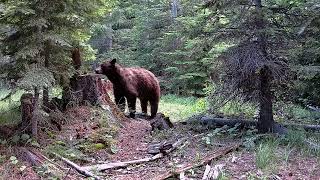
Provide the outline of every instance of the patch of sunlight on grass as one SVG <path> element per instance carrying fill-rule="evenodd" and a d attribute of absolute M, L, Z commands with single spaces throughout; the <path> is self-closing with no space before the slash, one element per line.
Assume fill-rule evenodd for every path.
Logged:
<path fill-rule="evenodd" d="M 161 97 L 161 98 L 159 106 L 159 112 L 161 112 L 170 117 L 170 119 L 174 122 L 180 121 L 193 115 L 196 114 L 205 112 L 207 109 L 208 104 L 206 100 L 204 98 L 186 97 L 182 97 L 174 95 L 165 95 Z"/>
<path fill-rule="evenodd" d="M 319 124 L 320 122 L 320 112 L 316 111 L 313 111 L 305 107 L 303 107 L 299 105 L 291 103 L 280 102 L 276 102 L 278 103 L 275 103 L 275 109 L 274 114 L 275 112 L 275 118 L 280 122 L 286 122 L 286 121 L 290 123 L 291 122 L 307 124 Z"/>

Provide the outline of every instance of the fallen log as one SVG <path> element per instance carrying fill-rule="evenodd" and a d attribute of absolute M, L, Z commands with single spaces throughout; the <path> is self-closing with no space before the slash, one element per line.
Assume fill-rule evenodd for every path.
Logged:
<path fill-rule="evenodd" d="M 82 169 L 88 171 L 104 171 L 109 169 L 120 168 L 126 167 L 133 164 L 141 164 L 141 163 L 153 161 L 159 159 L 163 157 L 167 154 L 171 152 L 181 145 L 186 139 L 185 138 L 177 141 L 176 143 L 172 144 L 172 148 L 164 152 L 162 152 L 151 157 L 135 160 L 123 162 L 115 162 L 111 163 L 94 165 L 90 166 L 83 167 Z"/>
<path fill-rule="evenodd" d="M 202 160 L 198 163 L 197 164 L 191 163 L 188 164 L 183 166 L 183 167 L 177 169 L 163 174 L 160 176 L 153 179 L 154 180 L 163 180 L 171 177 L 177 175 L 181 174 L 183 172 L 187 171 L 187 170 L 202 166 L 206 164 L 210 164 L 212 161 L 222 157 L 223 156 L 237 149 L 240 145 L 241 144 L 237 144 L 226 148 L 221 151 L 220 151 L 217 153 L 207 157 Z"/>
<path fill-rule="evenodd" d="M 33 166 L 41 166 L 42 163 L 43 165 L 43 160 L 41 159 L 35 154 L 26 148 L 24 147 L 19 147 L 17 150 L 16 154 L 17 154 L 25 161 L 29 163 Z"/>
<path fill-rule="evenodd" d="M 193 124 L 198 124 L 210 127 L 220 127 L 225 125 L 230 126 L 234 126 L 238 124 L 242 127 L 246 127 L 255 126 L 257 125 L 258 121 L 254 121 L 237 119 L 236 119 L 217 118 L 213 117 L 203 116 L 203 117 L 195 119 L 190 119 L 185 122 L 183 122 L 184 124 L 188 123 Z M 313 125 L 295 124 L 283 124 L 275 123 L 274 130 L 275 133 L 284 134 L 288 131 L 282 127 L 291 128 L 302 128 L 306 130 L 307 131 L 320 131 L 320 125 Z"/>
<path fill-rule="evenodd" d="M 198 117 L 195 119 L 190 119 L 184 122 L 181 123 L 184 124 L 197 124 L 205 126 L 212 128 L 221 127 L 226 125 L 231 127 L 237 125 L 239 125 L 239 127 L 243 127 L 256 126 L 258 122 L 257 121 L 241 120 L 237 120 L 220 118 L 216 118 L 212 117 L 202 116 L 203 117 Z M 280 135 L 284 135 L 288 134 L 288 128 L 305 129 L 303 130 L 310 131 L 320 131 L 320 125 L 313 125 L 293 124 L 285 124 L 275 123 L 273 127 L 273 133 L 277 133 Z M 305 139 L 304 142 L 307 146 L 312 148 L 315 149 L 320 149 L 319 145 L 311 142 L 307 139 Z"/>
<path fill-rule="evenodd" d="M 55 153 L 53 153 L 55 156 L 59 158 L 68 165 L 74 169 L 79 173 L 87 177 L 92 177 L 96 180 L 100 180 L 102 178 L 100 178 L 84 168 L 65 158 Z"/>

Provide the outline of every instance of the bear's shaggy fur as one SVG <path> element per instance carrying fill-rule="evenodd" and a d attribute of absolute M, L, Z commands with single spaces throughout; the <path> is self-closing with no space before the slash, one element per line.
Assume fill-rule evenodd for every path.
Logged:
<path fill-rule="evenodd" d="M 113 85 L 114 94 L 116 103 L 123 112 L 125 109 L 125 99 L 127 100 L 130 113 L 130 117 L 134 117 L 136 109 L 136 98 L 140 98 L 142 112 L 147 114 L 147 107 L 149 102 L 151 106 L 151 118 L 155 117 L 157 113 L 160 96 L 160 88 L 159 83 L 157 79 L 154 74 L 147 70 L 143 68 L 127 68 L 123 67 L 116 63 L 116 59 L 101 64 L 100 68 L 96 69 L 96 73 L 106 75 Z"/>

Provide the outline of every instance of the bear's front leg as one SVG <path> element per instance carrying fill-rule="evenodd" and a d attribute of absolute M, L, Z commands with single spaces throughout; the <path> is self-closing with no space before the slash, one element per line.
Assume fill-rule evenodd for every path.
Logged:
<path fill-rule="evenodd" d="M 125 112 L 125 96 L 121 95 L 123 94 L 117 93 L 114 91 L 115 100 L 116 104 L 121 111 L 124 112 Z"/>
<path fill-rule="evenodd" d="M 135 118 L 136 106 L 136 97 L 127 97 L 128 104 L 130 115 L 131 118 Z"/>

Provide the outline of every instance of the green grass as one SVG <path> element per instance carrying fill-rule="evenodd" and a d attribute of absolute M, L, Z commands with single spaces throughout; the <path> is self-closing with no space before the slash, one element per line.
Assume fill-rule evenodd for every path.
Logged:
<path fill-rule="evenodd" d="M 279 143 L 277 140 L 271 139 L 269 140 L 268 140 L 259 144 L 256 151 L 256 156 L 255 163 L 256 161 L 256 166 L 261 169 L 264 169 L 268 167 L 272 167 L 273 164 L 276 158 L 275 151 L 279 144 Z"/>
<path fill-rule="evenodd" d="M 16 109 L 12 109 L 5 112 L 1 112 L 0 115 L 0 125 L 8 125 L 19 124 L 17 123 L 21 122 L 21 117 L 19 109 L 15 108 Z"/>
<path fill-rule="evenodd" d="M 205 99 L 204 98 L 186 97 L 182 97 L 174 95 L 165 95 L 161 97 L 161 98 L 159 106 L 159 112 L 161 112 L 170 117 L 170 119 L 174 122 L 180 121 L 193 115 L 198 113 L 202 113 L 206 111 L 208 105 Z"/>
<path fill-rule="evenodd" d="M 209 108 L 209 104 L 205 98 L 185 97 L 169 94 L 161 97 L 159 108 L 159 112 L 161 112 L 168 116 L 174 121 L 180 121 L 195 114 L 205 112 Z M 299 105 L 294 104 L 290 103 L 278 102 L 274 104 L 274 117 L 277 122 L 295 123 L 310 124 L 320 124 L 320 112 L 311 111 Z M 250 103 L 243 103 L 237 100 L 232 100 L 223 106 L 215 110 L 215 112 L 223 114 L 225 116 L 231 116 L 242 117 L 246 119 L 257 117 L 259 111 L 257 105 Z M 214 97 L 217 98 L 219 99 L 219 97 Z"/>
<path fill-rule="evenodd" d="M 0 102 L 0 124 L 3 125 L 7 125 L 16 124 L 20 122 L 21 121 L 21 117 L 19 108 L 17 107 L 21 104 L 20 103 L 19 101 L 21 96 L 24 92 L 25 91 L 17 91 L 17 92 L 13 94 L 9 100 L 1 101 Z M 5 97 L 8 93 L 8 91 L 2 89 L 0 92 L 0 97 Z"/>
<path fill-rule="evenodd" d="M 2 101 L 0 101 L 0 124 L 3 125 L 16 124 L 20 122 L 21 121 L 21 117 L 19 107 L 20 103 L 19 100 L 22 93 L 20 91 L 12 96 L 10 100 Z"/>
<path fill-rule="evenodd" d="M 299 105 L 290 103 L 278 102 L 276 103 L 275 104 L 275 108 L 274 115 L 276 119 L 277 120 L 281 122 L 289 122 L 287 123 L 293 122 L 297 123 L 314 124 L 319 124 L 320 122 L 320 112 L 312 111 Z"/>
<path fill-rule="evenodd" d="M 242 103 L 239 101 L 235 100 L 227 103 L 222 107 L 218 109 L 218 112 L 223 114 L 226 116 L 239 116 L 251 118 L 256 114 L 257 110 L 257 109 L 253 104 L 249 103 Z"/>

